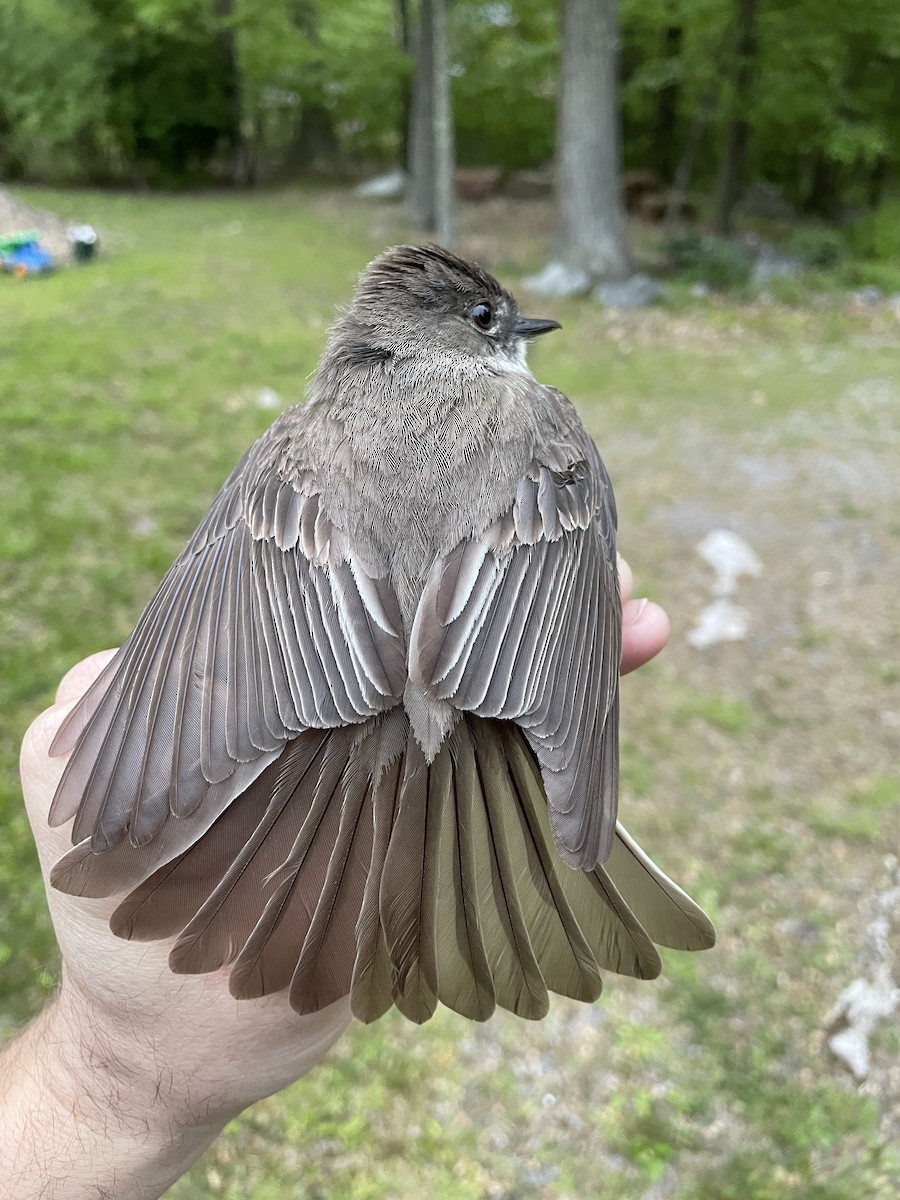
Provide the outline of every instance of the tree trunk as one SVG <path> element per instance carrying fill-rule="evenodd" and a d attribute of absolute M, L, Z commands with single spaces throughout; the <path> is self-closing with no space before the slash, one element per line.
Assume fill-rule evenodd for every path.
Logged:
<path fill-rule="evenodd" d="M 704 97 L 692 121 L 668 192 L 664 228 L 667 235 L 671 236 L 682 221 L 682 206 L 687 196 L 696 159 L 715 101 L 717 88 L 714 84 Z"/>
<path fill-rule="evenodd" d="M 889 177 L 889 160 L 885 155 L 877 159 L 870 169 L 868 183 L 868 202 L 873 209 L 879 206 L 883 197 Z"/>
<path fill-rule="evenodd" d="M 216 39 L 222 61 L 225 89 L 233 126 L 229 142 L 229 173 L 231 181 L 235 186 L 251 186 L 256 183 L 256 173 L 259 148 L 255 134 L 258 128 L 257 121 L 248 119 L 246 109 L 238 60 L 235 32 L 231 22 L 235 0 L 214 0 L 213 11 L 218 23 Z M 248 132 L 251 128 L 255 135 L 248 137 Z"/>
<path fill-rule="evenodd" d="M 409 164 L 410 160 L 410 140 L 412 121 L 412 80 L 410 75 L 404 74 L 401 85 L 400 106 L 400 161 Z M 408 0 L 395 0 L 397 41 L 408 61 L 412 60 L 414 53 L 414 36 Z"/>
<path fill-rule="evenodd" d="M 422 0 L 417 43 L 410 141 L 410 198 L 414 214 L 420 226 L 445 246 L 451 245 L 453 240 L 453 171 L 454 151 L 445 0 Z"/>
<path fill-rule="evenodd" d="M 434 146 L 432 135 L 433 85 L 433 58 L 432 12 L 429 0 L 422 0 L 419 23 L 416 35 L 410 130 L 408 140 L 409 205 L 419 226 L 426 229 L 433 227 L 434 217 L 434 187 L 435 177 L 433 160 Z"/>
<path fill-rule="evenodd" d="M 313 171 L 317 166 L 328 168 L 337 157 L 339 142 L 332 113 L 321 94 L 309 97 L 300 107 L 299 118 L 295 125 L 289 151 L 289 161 L 303 171 Z M 318 9 L 313 0 L 294 0 L 292 19 L 316 50 L 321 52 L 321 43 L 318 24 Z M 311 64 L 313 70 L 322 69 L 322 60 L 318 57 L 315 64 Z"/>
<path fill-rule="evenodd" d="M 801 200 L 804 210 L 825 219 L 832 219 L 836 216 L 837 198 L 840 192 L 837 185 L 839 165 L 827 156 L 822 149 L 817 149 L 809 166 L 807 186 Z"/>
<path fill-rule="evenodd" d="M 717 188 L 713 227 L 718 234 L 725 236 L 731 233 L 733 209 L 739 197 L 743 182 L 750 127 L 747 117 L 756 56 L 756 39 L 755 30 L 758 0 L 737 0 L 734 81 Z"/>
<path fill-rule="evenodd" d="M 668 80 L 658 93 L 654 132 L 653 136 L 654 156 L 653 166 L 664 180 L 670 181 L 676 168 L 676 138 L 681 85 L 677 76 Z M 682 29 L 671 17 L 664 31 L 663 55 L 671 64 L 681 57 Z"/>
<path fill-rule="evenodd" d="M 613 280 L 629 277 L 633 269 L 627 238 L 626 220 L 622 196 L 620 129 L 617 90 L 617 0 L 564 0 L 557 142 L 557 182 L 559 217 L 559 258 L 570 267 L 585 269 L 596 279 Z"/>

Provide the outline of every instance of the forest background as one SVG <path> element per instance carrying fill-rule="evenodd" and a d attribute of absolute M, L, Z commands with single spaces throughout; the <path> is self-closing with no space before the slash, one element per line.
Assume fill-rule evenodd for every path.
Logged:
<path fill-rule="evenodd" d="M 284 180 L 315 171 L 353 176 L 406 158 L 417 6 L 408 0 L 6 0 L 0 6 L 0 181 L 167 186 Z M 846 222 L 882 205 L 897 183 L 900 134 L 900 8 L 891 0 L 848 5 L 840 0 L 622 0 L 619 10 L 619 72 L 624 168 L 652 170 L 669 185 L 686 151 L 691 155 L 690 188 L 709 198 L 722 190 L 728 170 L 737 170 L 736 200 L 748 181 L 766 181 L 796 213 L 811 219 Z M 541 167 L 553 159 L 560 44 L 559 10 L 545 0 L 457 0 L 448 7 L 448 36 L 457 162 L 461 167 L 492 166 L 507 170 Z M 737 126 L 740 162 L 727 162 Z M 857 235 L 860 242 L 878 235 L 868 228 Z"/>

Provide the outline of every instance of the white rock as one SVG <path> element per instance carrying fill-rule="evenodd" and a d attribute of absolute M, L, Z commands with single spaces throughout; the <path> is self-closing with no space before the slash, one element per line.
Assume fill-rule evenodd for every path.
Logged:
<path fill-rule="evenodd" d="M 847 1024 L 830 1037 L 828 1043 L 831 1050 L 850 1070 L 858 1081 L 868 1077 L 870 1068 L 869 1039 L 879 1021 L 892 1016 L 900 1004 L 900 988 L 895 987 L 889 964 L 881 961 L 875 968 L 872 979 L 856 978 L 839 994 L 832 1017 Z"/>
<path fill-rule="evenodd" d="M 715 596 L 725 597 L 733 594 L 736 589 L 737 581 L 742 575 L 757 577 L 762 573 L 762 563 L 747 542 L 731 531 L 723 529 L 716 529 L 707 534 L 696 548 L 701 557 L 713 568 L 717 578 L 712 590 Z"/>
<path fill-rule="evenodd" d="M 687 642 L 695 648 L 702 649 L 723 642 L 744 640 L 749 627 L 749 615 L 747 611 L 726 598 L 719 598 L 699 612 L 696 626 L 687 636 Z"/>
<path fill-rule="evenodd" d="M 869 1040 L 879 1022 L 893 1016 L 900 1006 L 900 989 L 893 978 L 894 956 L 891 934 L 900 910 L 900 871 L 897 860 L 892 854 L 884 860 L 893 886 L 877 894 L 873 905 L 875 914 L 863 935 L 864 955 L 871 963 L 867 976 L 856 977 L 841 991 L 827 1020 L 831 1033 L 828 1039 L 829 1048 L 849 1069 L 860 1083 L 868 1077 L 870 1070 L 870 1053 Z"/>
<path fill-rule="evenodd" d="M 552 261 L 537 274 L 526 278 L 522 281 L 525 288 L 536 295 L 559 298 L 582 295 L 590 289 L 591 280 L 588 272 L 582 269 L 571 267 L 559 261 Z"/>
<path fill-rule="evenodd" d="M 397 167 L 388 172 L 369 179 L 360 184 L 356 189 L 356 194 L 363 198 L 386 199 L 401 199 L 405 193 L 407 182 L 406 172 L 401 167 Z"/>
<path fill-rule="evenodd" d="M 601 283 L 592 292 L 593 298 L 608 308 L 629 311 L 649 306 L 664 298 L 666 291 L 665 286 L 659 281 L 644 273 L 637 273 L 622 281 Z"/>

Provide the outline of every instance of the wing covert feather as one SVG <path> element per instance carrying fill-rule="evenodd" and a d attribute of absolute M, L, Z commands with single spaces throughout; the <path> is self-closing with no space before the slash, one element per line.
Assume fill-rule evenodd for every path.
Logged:
<path fill-rule="evenodd" d="M 342 531 L 333 526 L 309 472 L 290 482 L 277 469 L 284 443 L 270 431 L 239 462 L 112 664 L 64 720 L 50 753 L 72 752 L 50 810 L 53 825 L 75 818 L 74 841 L 90 837 L 91 852 L 102 853 L 128 839 L 133 846 L 152 845 L 172 816 L 191 821 L 214 785 L 226 785 L 240 765 L 271 757 L 302 730 L 360 723 L 399 704 L 406 681 L 406 647 L 398 601 L 386 576 L 380 577 L 354 553 Z"/>
<path fill-rule="evenodd" d="M 593 870 L 611 851 L 616 821 L 618 761 L 618 685 L 621 650 L 621 615 L 615 547 L 616 512 L 609 479 L 594 446 L 585 436 L 580 458 L 561 471 L 535 461 L 518 484 L 512 506 L 480 535 L 466 538 L 435 563 L 426 582 L 413 625 L 410 644 L 410 678 L 429 698 L 481 716 L 515 721 L 522 727 L 541 767 L 553 831 L 562 856 L 572 866 Z"/>

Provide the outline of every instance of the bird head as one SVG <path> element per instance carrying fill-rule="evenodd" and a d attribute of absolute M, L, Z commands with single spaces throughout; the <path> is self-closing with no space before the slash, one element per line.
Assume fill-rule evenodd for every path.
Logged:
<path fill-rule="evenodd" d="M 525 346 L 530 339 L 560 327 L 555 320 L 523 317 L 513 296 L 482 268 L 436 245 L 415 246 L 403 245 L 391 248 L 372 262 L 360 278 L 348 318 L 356 337 L 386 358 L 418 356 L 424 352 L 469 356 L 501 369 L 525 369 Z"/>

